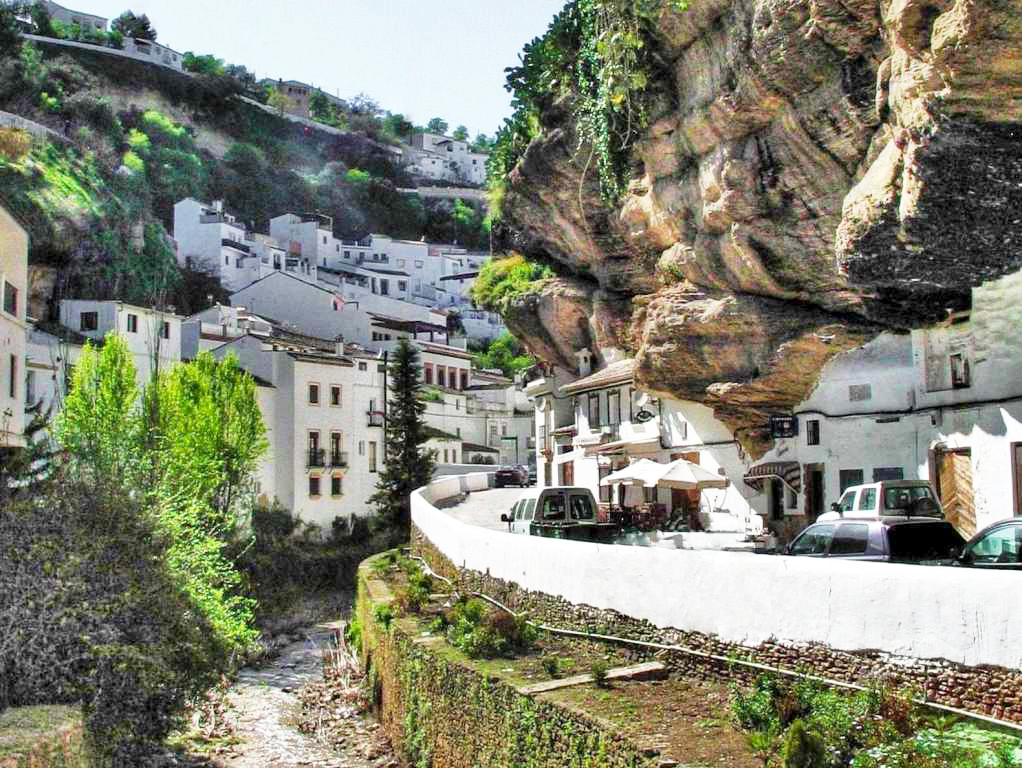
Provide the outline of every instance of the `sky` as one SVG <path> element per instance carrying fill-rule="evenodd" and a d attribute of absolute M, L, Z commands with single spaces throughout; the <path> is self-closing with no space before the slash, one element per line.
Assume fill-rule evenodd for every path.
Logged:
<path fill-rule="evenodd" d="M 210 53 L 230 63 L 243 65 L 260 77 L 301 80 L 346 99 L 365 91 L 386 110 L 403 113 L 420 125 L 439 115 L 453 128 L 465 124 L 472 136 L 481 131 L 491 136 L 510 113 L 510 95 L 504 89 L 504 68 L 516 64 L 523 45 L 544 32 L 552 18 L 565 4 L 563 0 L 281 0 L 59 0 L 64 7 L 114 18 L 127 9 L 148 15 L 162 43 L 180 52 Z"/>

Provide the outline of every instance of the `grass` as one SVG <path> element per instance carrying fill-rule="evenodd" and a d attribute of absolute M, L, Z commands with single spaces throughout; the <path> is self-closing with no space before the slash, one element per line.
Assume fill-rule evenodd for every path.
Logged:
<path fill-rule="evenodd" d="M 528 261 L 522 256 L 517 254 L 506 258 L 492 260 L 483 264 L 478 277 L 472 287 L 472 297 L 477 304 L 487 310 L 505 313 L 513 300 L 522 296 L 538 292 L 544 280 L 555 277 L 553 270 L 548 266 Z"/>
<path fill-rule="evenodd" d="M 54 705 L 50 706 L 42 705 L 7 709 L 0 714 L 0 759 L 22 754 L 34 748 L 43 740 L 56 734 L 60 729 L 78 724 L 82 717 L 75 707 Z"/>

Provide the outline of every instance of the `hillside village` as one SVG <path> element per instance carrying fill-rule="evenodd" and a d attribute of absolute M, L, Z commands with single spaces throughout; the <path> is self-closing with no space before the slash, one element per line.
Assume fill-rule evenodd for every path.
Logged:
<path fill-rule="evenodd" d="M 127 10 L 117 20 L 47 1 L 0 3 L 0 74 L 0 164 L 0 598 L 0 768 L 195 768 L 469 766 L 860 768 L 1022 768 L 1022 613 L 1010 610 L 1012 581 L 1022 567 L 1022 262 L 1018 252 L 1020 56 L 1001 51 L 1001 30 L 1022 31 L 1020 3 L 851 8 L 832 1 L 689 4 L 665 0 L 570 0 L 504 73 L 513 111 L 491 140 L 436 118 L 420 127 L 362 94 L 348 100 L 304 81 L 266 76 L 160 42 L 148 17 Z"/>

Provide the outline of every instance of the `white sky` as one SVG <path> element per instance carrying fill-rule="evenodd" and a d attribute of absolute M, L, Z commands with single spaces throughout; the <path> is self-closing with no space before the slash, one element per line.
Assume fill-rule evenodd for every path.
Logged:
<path fill-rule="evenodd" d="M 63 6 L 114 18 L 128 8 L 138 14 L 147 14 L 157 31 L 159 41 L 181 52 L 210 53 L 230 63 L 245 65 L 258 76 L 302 80 L 347 99 L 363 91 L 379 102 L 384 109 L 405 114 L 421 125 L 438 115 L 452 126 L 466 124 L 472 136 L 481 131 L 491 136 L 510 112 L 510 96 L 503 88 L 505 67 L 515 65 L 523 45 L 544 32 L 553 16 L 564 6 L 564 0 L 338 0 L 247 0 L 60 0 Z"/>

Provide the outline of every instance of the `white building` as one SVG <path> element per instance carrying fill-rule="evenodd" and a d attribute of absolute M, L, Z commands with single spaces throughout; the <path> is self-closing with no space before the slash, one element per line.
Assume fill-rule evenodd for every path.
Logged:
<path fill-rule="evenodd" d="M 303 258 L 300 253 L 290 252 L 275 238 L 249 232 L 243 224 L 225 210 L 221 201 L 206 204 L 187 197 L 174 205 L 174 235 L 177 245 L 177 257 L 179 266 L 203 271 L 216 276 L 228 291 L 237 290 L 276 271 L 282 271 L 313 283 L 317 277 L 315 260 Z"/>
<path fill-rule="evenodd" d="M 27 259 L 29 239 L 27 232 L 5 208 L 0 205 L 0 276 L 3 292 L 0 307 L 0 414 L 0 446 L 9 447 L 24 445 L 25 409 L 26 405 L 25 376 L 27 333 L 26 311 L 28 295 L 27 288 Z"/>
<path fill-rule="evenodd" d="M 485 183 L 488 154 L 474 152 L 467 142 L 440 135 L 427 133 L 413 135 L 411 146 L 405 152 L 406 170 L 410 173 L 431 179 L 458 182 L 478 186 Z"/>
<path fill-rule="evenodd" d="M 26 403 L 50 422 L 59 413 L 69 389 L 71 373 L 80 356 L 86 337 L 55 324 L 35 325 L 29 327 L 26 369 Z M 37 439 L 43 439 L 41 432 Z"/>
<path fill-rule="evenodd" d="M 329 533 L 335 518 L 366 517 L 372 512 L 367 500 L 373 494 L 384 457 L 383 378 L 378 357 L 340 345 L 332 351 L 307 348 L 285 348 L 248 334 L 217 348 L 212 354 L 221 358 L 232 353 L 260 385 L 260 407 L 268 428 L 271 447 L 258 472 L 259 494 L 266 502 L 275 499 L 304 521 L 315 523 Z"/>
<path fill-rule="evenodd" d="M 106 32 L 108 24 L 108 19 L 97 15 L 69 9 L 50 0 L 40 0 L 40 4 L 46 11 L 52 20 L 56 20 L 66 25 L 77 25 L 83 30 L 87 30 L 95 32 Z"/>
<path fill-rule="evenodd" d="M 65 327 L 95 341 L 101 341 L 109 332 L 117 332 L 124 338 L 133 357 L 139 386 L 143 387 L 148 384 L 157 365 L 163 370 L 181 361 L 181 326 L 184 318 L 169 312 L 127 304 L 119 301 L 67 300 L 60 301 L 60 322 Z"/>
<path fill-rule="evenodd" d="M 274 326 L 271 322 L 251 313 L 244 307 L 225 306 L 218 303 L 215 306 L 186 318 L 182 323 L 182 360 L 194 360 L 201 352 L 210 351 L 228 342 L 245 335 L 251 335 L 268 339 L 274 332 Z"/>
<path fill-rule="evenodd" d="M 796 435 L 777 439 L 775 448 L 751 470 L 762 476 L 763 505 L 776 526 L 795 530 L 829 507 L 849 485 L 886 479 L 929 479 L 937 491 L 947 516 L 966 537 L 990 523 L 1022 513 L 1022 353 L 1017 334 L 1022 315 L 1022 271 L 973 288 L 971 311 L 956 313 L 939 325 L 914 330 L 909 334 L 885 334 L 861 348 L 837 357 L 825 368 L 812 395 L 794 409 Z"/>

